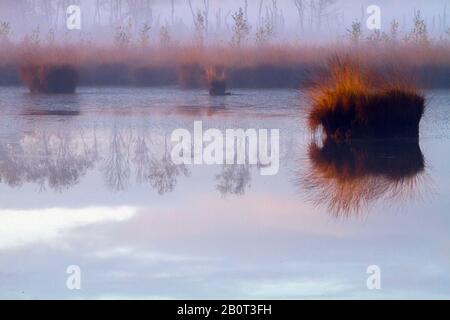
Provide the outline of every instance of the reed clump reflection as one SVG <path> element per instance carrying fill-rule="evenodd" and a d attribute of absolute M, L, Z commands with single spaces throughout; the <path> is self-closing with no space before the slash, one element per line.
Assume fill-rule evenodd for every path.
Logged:
<path fill-rule="evenodd" d="M 311 167 L 304 179 L 306 188 L 309 192 L 310 199 L 317 205 L 325 204 L 330 212 L 336 216 L 346 216 L 360 212 L 364 209 L 368 209 L 368 205 L 374 201 L 383 199 L 400 200 L 415 196 L 419 182 L 421 182 L 425 171 L 425 161 L 417 139 L 407 140 L 353 141 L 338 141 L 328 137 L 320 147 L 315 141 L 309 145 L 308 154 Z"/>
<path fill-rule="evenodd" d="M 379 74 L 348 58 L 342 58 L 336 57 L 328 62 L 328 76 L 311 89 L 312 105 L 308 115 L 308 123 L 311 130 L 322 127 L 327 136 L 340 140 L 345 139 L 375 137 L 379 138 L 408 137 L 418 138 L 419 134 L 419 125 L 425 109 L 425 99 L 406 76 L 399 77 L 392 74 L 388 76 Z"/>

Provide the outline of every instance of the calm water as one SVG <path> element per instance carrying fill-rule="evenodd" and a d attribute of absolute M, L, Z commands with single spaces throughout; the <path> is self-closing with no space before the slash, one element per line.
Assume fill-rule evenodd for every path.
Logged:
<path fill-rule="evenodd" d="M 450 91 L 428 91 L 428 109 L 422 124 L 420 141 L 362 143 L 353 145 L 336 145 L 310 136 L 303 121 L 307 100 L 301 92 L 293 90 L 237 90 L 234 96 L 211 98 L 202 91 L 169 89 L 80 88 L 77 95 L 32 96 L 22 88 L 0 88 L 0 298 L 386 298 L 450 298 Z M 221 166 L 174 166 L 170 160 L 170 133 L 179 127 L 192 131 L 195 120 L 202 120 L 204 128 L 280 128 L 280 172 L 274 176 L 260 176 L 258 167 L 249 165 Z M 68 290 L 66 267 L 77 264 L 81 269 L 82 290 Z M 381 290 L 367 290 L 368 265 L 378 265 L 381 270 Z"/>

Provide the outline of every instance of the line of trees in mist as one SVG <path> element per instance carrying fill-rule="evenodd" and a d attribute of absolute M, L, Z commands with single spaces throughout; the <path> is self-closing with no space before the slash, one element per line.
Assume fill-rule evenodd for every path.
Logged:
<path fill-rule="evenodd" d="M 74 0 L 2 0 L 0 4 L 0 41 L 26 39 L 30 41 L 64 39 L 74 35 L 89 41 L 112 40 L 120 44 L 131 42 L 147 45 L 151 42 L 158 42 L 165 45 L 173 41 L 181 41 L 187 39 L 202 43 L 206 41 L 229 41 L 239 46 L 245 42 L 265 43 L 278 40 L 335 38 L 345 33 L 354 38 L 362 38 L 367 16 L 363 5 L 360 13 L 352 16 L 344 10 L 342 0 L 244 0 L 222 3 L 212 0 L 96 0 L 92 1 Z M 443 5 L 441 12 L 437 12 L 432 17 L 421 15 L 417 10 L 414 15 L 413 27 L 417 27 L 417 19 L 422 20 L 427 33 L 437 39 L 444 39 L 450 36 L 450 29 L 447 25 L 447 6 Z M 411 28 L 411 17 L 403 17 L 389 22 L 383 19 L 383 31 L 370 32 L 367 37 L 378 38 L 389 33 L 404 33 Z M 82 28 L 79 32 L 66 30 L 66 9 L 73 4 L 82 7 Z"/>

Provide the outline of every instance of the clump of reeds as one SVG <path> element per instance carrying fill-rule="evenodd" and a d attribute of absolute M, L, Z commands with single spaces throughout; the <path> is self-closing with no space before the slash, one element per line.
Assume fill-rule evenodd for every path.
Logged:
<path fill-rule="evenodd" d="M 221 68 L 208 67 L 206 70 L 206 74 L 207 80 L 208 83 L 210 88 L 208 93 L 212 96 L 223 96 L 228 95 L 230 94 L 226 92 L 227 85 L 226 84 L 226 80 L 225 71 Z"/>
<path fill-rule="evenodd" d="M 308 154 L 311 167 L 307 174 L 303 176 L 303 182 L 309 192 L 310 198 L 318 205 L 326 205 L 331 213 L 337 216 L 346 216 L 353 213 L 358 213 L 370 203 L 380 199 L 395 199 L 399 200 L 416 195 L 417 187 L 425 170 L 425 161 L 417 139 L 409 139 L 399 140 L 395 139 L 380 141 L 343 141 L 339 142 L 334 139 L 327 138 L 321 147 L 314 142 L 309 145 Z"/>
<path fill-rule="evenodd" d="M 28 87 L 31 93 L 74 93 L 76 89 L 78 81 L 78 73 L 76 69 L 70 65 L 64 64 L 52 64 L 36 65 L 33 64 L 20 67 L 20 76 L 22 80 Z"/>
<path fill-rule="evenodd" d="M 321 125 L 327 136 L 340 139 L 375 137 L 419 137 L 419 124 L 425 109 L 425 99 L 414 86 L 411 79 L 401 78 L 396 75 L 381 74 L 363 67 L 357 62 L 346 59 L 334 58 L 329 63 L 328 74 L 326 78 L 311 88 L 312 106 L 308 115 L 308 121 L 310 129 L 315 131 Z"/>

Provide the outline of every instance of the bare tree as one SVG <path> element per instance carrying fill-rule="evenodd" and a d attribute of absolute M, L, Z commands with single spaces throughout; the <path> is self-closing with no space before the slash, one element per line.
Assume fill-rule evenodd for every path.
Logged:
<path fill-rule="evenodd" d="M 413 29 L 405 38 L 406 41 L 411 41 L 415 43 L 422 44 L 428 44 L 430 40 L 428 33 L 427 26 L 425 21 L 422 17 L 420 11 L 416 11 L 414 17 L 414 25 Z"/>
<path fill-rule="evenodd" d="M 209 25 L 209 17 L 210 5 L 209 0 L 203 0 L 204 7 L 203 16 L 204 14 L 205 24 L 205 29 L 206 33 L 208 33 Z"/>
<path fill-rule="evenodd" d="M 116 27 L 116 30 L 114 36 L 114 40 L 115 44 L 122 48 L 125 48 L 129 46 L 132 41 L 132 23 L 130 19 L 127 25 L 120 25 Z"/>
<path fill-rule="evenodd" d="M 146 23 L 144 23 L 144 24 L 139 32 L 139 39 L 141 47 L 145 48 L 148 47 L 150 40 L 150 34 L 151 27 Z"/>
<path fill-rule="evenodd" d="M 315 1 L 317 2 L 315 6 L 316 16 L 316 30 L 320 30 L 322 26 L 323 20 L 327 18 L 332 12 L 330 11 L 332 7 L 336 2 L 336 0 L 319 0 Z"/>
<path fill-rule="evenodd" d="M 274 35 L 275 31 L 274 21 L 270 17 L 266 15 L 262 22 L 260 24 L 257 29 L 256 36 L 256 42 L 258 45 L 262 45 L 266 44 L 271 40 Z"/>
<path fill-rule="evenodd" d="M 356 21 L 352 23 L 351 29 L 348 29 L 347 31 L 349 38 L 350 39 L 352 43 L 357 44 L 361 40 L 362 34 L 361 23 Z"/>
<path fill-rule="evenodd" d="M 167 26 L 161 26 L 159 34 L 159 39 L 161 47 L 168 47 L 171 45 L 172 41 L 169 30 Z"/>
<path fill-rule="evenodd" d="M 399 28 L 399 23 L 398 21 L 394 19 L 391 23 L 390 26 L 390 37 L 391 41 L 396 42 L 398 40 Z"/>
<path fill-rule="evenodd" d="M 148 23 L 152 18 L 153 13 L 152 6 L 152 0 L 127 0 L 126 5 L 126 10 L 124 18 L 128 18 L 132 20 L 135 25 L 139 25 L 143 23 Z"/>
<path fill-rule="evenodd" d="M 294 3 L 297 9 L 298 16 L 301 29 L 304 30 L 305 11 L 306 7 L 306 0 L 294 0 Z"/>
<path fill-rule="evenodd" d="M 220 8 L 216 11 L 215 16 L 216 25 L 215 30 L 216 32 L 220 32 L 222 30 L 222 26 L 223 20 L 222 22 L 223 17 L 223 13 L 222 8 Z"/>
<path fill-rule="evenodd" d="M 172 27 L 175 23 L 175 9 L 174 0 L 171 0 L 171 21 Z"/>
<path fill-rule="evenodd" d="M 325 20 L 328 24 L 333 18 L 338 19 L 339 12 L 335 5 L 338 0 L 294 0 L 294 4 L 297 9 L 298 18 L 302 30 L 304 30 L 305 24 L 307 22 L 310 30 L 321 30 Z M 306 12 L 308 12 L 308 16 L 306 19 Z"/>
<path fill-rule="evenodd" d="M 0 43 L 4 43 L 9 41 L 9 37 L 11 33 L 11 27 L 9 22 L 0 22 Z"/>
<path fill-rule="evenodd" d="M 198 8 L 194 9 L 191 0 L 188 0 L 189 7 L 193 18 L 194 24 L 197 32 L 200 26 L 202 30 L 202 31 L 206 33 L 208 32 L 209 24 L 209 17 L 210 5 L 209 0 L 203 0 L 203 6 L 204 6 L 203 10 L 202 10 Z"/>
<path fill-rule="evenodd" d="M 242 43 L 245 41 L 248 36 L 250 32 L 250 27 L 247 20 L 246 21 L 245 16 L 242 8 L 238 8 L 240 9 L 232 15 L 232 17 L 234 21 L 233 31 L 232 44 L 237 47 L 241 47 Z"/>

